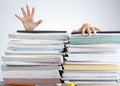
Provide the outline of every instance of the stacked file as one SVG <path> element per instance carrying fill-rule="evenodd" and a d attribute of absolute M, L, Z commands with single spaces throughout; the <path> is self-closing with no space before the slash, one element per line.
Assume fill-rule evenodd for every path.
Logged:
<path fill-rule="evenodd" d="M 8 43 L 7 49 L 5 51 L 5 55 L 3 55 L 2 59 L 4 63 L 2 66 L 3 74 L 3 78 L 5 83 L 14 83 L 21 84 L 19 83 L 26 84 L 42 84 L 55 83 L 59 83 L 61 82 L 60 77 L 61 77 L 60 72 L 62 69 L 61 64 L 63 64 L 64 47 L 64 43 L 68 42 L 68 37 L 66 31 L 18 31 L 15 33 L 9 34 L 9 38 L 10 40 Z"/>
<path fill-rule="evenodd" d="M 66 82 L 72 81 L 78 83 L 114 83 L 119 82 L 120 74 L 119 75 L 120 69 L 120 33 L 118 32 L 101 32 L 94 35 L 93 33 L 91 37 L 90 37 L 86 35 L 83 38 L 82 34 L 78 33 L 72 33 L 72 34 L 69 41 L 71 43 L 66 45 L 68 52 L 68 57 L 65 57 L 66 60 L 64 66 L 63 64 L 64 71 L 62 76 L 62 80 Z"/>

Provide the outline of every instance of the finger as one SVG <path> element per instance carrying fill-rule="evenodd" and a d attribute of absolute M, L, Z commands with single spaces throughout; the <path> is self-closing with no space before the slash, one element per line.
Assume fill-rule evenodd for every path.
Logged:
<path fill-rule="evenodd" d="M 86 35 L 85 34 L 85 32 L 86 28 L 84 28 L 80 31 L 82 32 L 82 36 Z"/>
<path fill-rule="evenodd" d="M 101 30 L 95 27 L 94 26 L 95 30 L 101 31 Z"/>
<path fill-rule="evenodd" d="M 22 17 L 19 16 L 15 14 L 16 18 L 17 18 L 22 21 Z"/>
<path fill-rule="evenodd" d="M 22 13 L 25 18 L 26 14 L 26 13 L 23 7 L 21 7 Z"/>
<path fill-rule="evenodd" d="M 74 32 L 80 32 L 80 30 L 78 29 L 74 30 L 72 31 Z"/>
<path fill-rule="evenodd" d="M 33 17 L 35 12 L 35 8 L 33 6 L 31 16 Z"/>
<path fill-rule="evenodd" d="M 36 22 L 36 26 L 37 26 L 42 23 L 42 20 L 40 20 Z"/>
<path fill-rule="evenodd" d="M 96 33 L 96 31 L 94 27 L 90 27 L 90 29 L 95 35 Z"/>
<path fill-rule="evenodd" d="M 28 5 L 26 5 L 27 13 L 30 17 L 30 10 Z"/>
<path fill-rule="evenodd" d="M 90 28 L 87 28 L 88 35 L 91 36 L 91 32 Z"/>

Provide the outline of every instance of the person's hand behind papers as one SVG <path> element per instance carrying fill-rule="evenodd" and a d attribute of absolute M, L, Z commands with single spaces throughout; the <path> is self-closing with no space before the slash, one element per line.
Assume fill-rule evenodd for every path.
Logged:
<path fill-rule="evenodd" d="M 22 22 L 25 29 L 26 30 L 30 31 L 28 30 L 34 30 L 35 28 L 36 27 L 43 22 L 42 21 L 41 19 L 36 22 L 34 20 L 35 9 L 33 6 L 32 11 L 31 13 L 30 10 L 30 9 L 28 5 L 26 5 L 26 10 L 27 10 L 26 12 L 22 6 L 21 8 L 21 12 L 22 10 L 23 17 L 16 15 L 15 16 Z M 73 30 L 73 32 L 81 32 L 83 36 L 84 36 L 86 32 L 87 32 L 89 36 L 91 36 L 91 32 L 94 32 L 92 33 L 96 34 L 96 30 L 99 31 L 101 30 L 95 27 L 90 25 L 91 24 L 86 23 L 84 24 L 83 24 L 81 28 L 76 30 Z"/>
<path fill-rule="evenodd" d="M 26 5 L 27 12 L 26 13 L 23 7 L 21 7 L 21 10 L 23 15 L 23 19 L 21 16 L 15 15 L 19 20 L 23 23 L 25 30 L 34 30 L 35 26 L 36 28 L 40 23 L 41 25 L 42 20 L 41 19 L 36 22 L 35 23 L 34 18 L 35 8 L 33 6 L 32 11 L 31 13 L 28 5 Z"/>
<path fill-rule="evenodd" d="M 89 36 L 91 36 L 91 32 L 93 32 L 95 35 L 97 32 L 98 31 L 102 31 L 98 28 L 90 25 L 91 24 L 86 23 L 85 24 L 84 23 L 80 29 L 73 30 L 73 32 L 81 32 L 83 36 L 84 36 L 86 32 L 87 32 Z"/>

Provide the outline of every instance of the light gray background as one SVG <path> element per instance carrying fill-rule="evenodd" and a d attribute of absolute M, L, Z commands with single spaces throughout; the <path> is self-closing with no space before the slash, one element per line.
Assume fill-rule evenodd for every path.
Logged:
<path fill-rule="evenodd" d="M 71 30 L 80 28 L 82 24 L 87 22 L 102 29 L 103 30 L 119 30 L 120 28 L 120 0 L 0 0 L 0 56 L 4 54 L 4 51 L 7 46 L 7 42 L 9 41 L 8 37 L 8 33 L 12 33 L 19 29 L 24 29 L 20 21 L 15 18 L 14 15 L 17 14 L 21 16 L 22 16 L 22 14 L 20 8 L 22 5 L 24 8 L 27 3 L 30 7 L 35 6 L 36 10 L 35 17 L 36 22 L 39 19 L 43 19 L 43 23 L 36 28 L 36 30 L 66 30 L 70 32 Z M 2 72 L 0 68 L 0 80 L 2 80 Z M 0 64 L 2 64 L 1 57 L 0 59 Z"/>

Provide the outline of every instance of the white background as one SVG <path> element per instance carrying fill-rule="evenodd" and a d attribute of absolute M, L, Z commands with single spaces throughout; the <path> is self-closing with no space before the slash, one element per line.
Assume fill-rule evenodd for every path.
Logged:
<path fill-rule="evenodd" d="M 16 31 L 17 30 L 23 30 L 24 28 L 21 23 L 14 15 L 17 14 L 21 16 L 22 16 L 22 14 L 20 8 L 21 6 L 25 7 L 26 3 L 27 4 L 31 7 L 30 8 L 34 6 L 36 10 L 35 17 L 35 21 L 37 21 L 39 19 L 43 19 L 43 23 L 36 28 L 36 30 L 65 30 L 70 32 L 71 30 L 80 28 L 83 23 L 89 23 L 95 26 L 96 26 L 102 30 L 119 30 L 120 28 L 120 0 L 0 0 L 0 56 L 4 54 L 4 51 L 7 46 L 8 38 L 8 33 L 12 33 Z M 2 80 L 2 72 L 0 68 L 0 80 Z M 2 63 L 1 58 L 0 59 L 0 63 Z"/>

